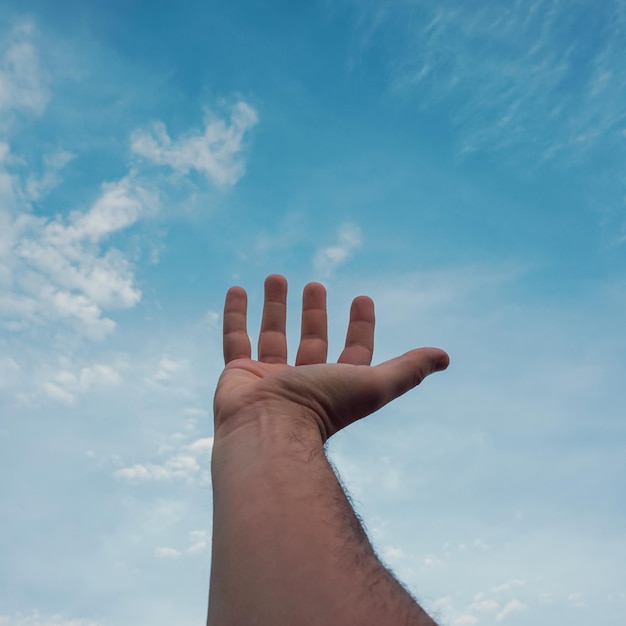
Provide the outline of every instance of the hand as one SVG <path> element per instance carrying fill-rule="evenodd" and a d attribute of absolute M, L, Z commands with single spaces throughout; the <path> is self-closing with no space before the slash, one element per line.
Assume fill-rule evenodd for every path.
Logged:
<path fill-rule="evenodd" d="M 417 385 L 429 374 L 446 369 L 450 358 L 444 351 L 434 348 L 419 348 L 375 366 L 370 366 L 374 341 L 374 302 L 366 296 L 356 297 L 352 303 L 345 347 L 336 364 L 327 364 L 327 321 L 325 288 L 320 283 L 310 283 L 304 288 L 302 314 L 301 339 L 294 366 L 287 365 L 287 347 L 285 334 L 287 282 L 281 275 L 270 275 L 265 282 L 265 297 L 258 346 L 258 360 L 251 360 L 251 347 L 246 325 L 247 311 L 247 294 L 241 287 L 231 287 L 226 296 L 223 324 L 224 359 L 226 365 L 217 385 L 214 404 L 215 436 L 219 438 L 262 419 L 279 420 L 289 429 L 306 429 L 324 442 L 342 428 L 370 414 Z"/>

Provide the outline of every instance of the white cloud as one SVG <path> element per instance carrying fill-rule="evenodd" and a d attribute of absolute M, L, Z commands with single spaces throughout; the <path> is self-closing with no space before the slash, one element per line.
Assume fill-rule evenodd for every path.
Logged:
<path fill-rule="evenodd" d="M 209 533 L 205 530 L 193 530 L 188 533 L 189 544 L 185 551 L 186 554 L 194 555 L 205 551 L 209 546 Z M 154 556 L 158 558 L 177 558 L 183 555 L 183 552 L 177 549 L 170 547 L 157 547 L 154 552 Z"/>
<path fill-rule="evenodd" d="M 46 77 L 40 65 L 38 52 L 32 42 L 34 28 L 32 23 L 25 21 L 15 26 L 9 35 L 5 38 L 0 65 L 0 124 L 4 122 L 5 113 L 20 110 L 24 110 L 38 115 L 42 113 L 49 99 L 49 93 L 46 83 Z"/>
<path fill-rule="evenodd" d="M 134 276 L 129 263 L 122 253 L 112 247 L 103 249 L 107 237 L 134 224 L 142 212 L 150 210 L 157 202 L 156 197 L 128 176 L 116 182 L 103 184 L 101 195 L 87 212 L 73 212 L 65 219 L 59 216 L 53 219 L 39 218 L 25 212 L 14 218 L 0 212 L 0 222 L 8 227 L 0 233 L 0 283 L 5 288 L 0 297 L 0 319 L 8 329 L 20 330 L 33 324 L 43 324 L 56 320 L 67 320 L 91 338 L 103 338 L 115 328 L 115 322 L 103 315 L 105 309 L 131 308 L 139 302 L 141 293 L 134 283 Z"/>
<path fill-rule="evenodd" d="M 21 22 L 6 36 L 0 48 L 0 328 L 14 332 L 60 323 L 92 339 L 102 339 L 114 331 L 115 323 L 109 314 L 110 310 L 135 307 L 141 298 L 132 266 L 125 254 L 111 244 L 111 236 L 127 230 L 147 214 L 155 212 L 160 206 L 160 192 L 154 191 L 135 170 L 117 181 L 102 184 L 100 195 L 88 209 L 51 217 L 39 217 L 33 210 L 33 202 L 40 202 L 50 190 L 61 182 L 60 172 L 75 155 L 62 149 L 42 157 L 42 173 L 32 174 L 34 168 L 20 155 L 12 153 L 10 144 L 2 136 L 17 112 L 43 113 L 50 96 L 45 73 L 41 68 L 40 56 L 34 44 L 35 27 L 29 22 Z M 232 107 L 229 121 L 208 117 L 204 130 L 171 140 L 161 124 L 152 134 L 138 129 L 132 136 L 132 147 L 135 152 L 158 164 L 168 165 L 181 174 L 198 169 L 219 185 L 233 185 L 244 173 L 243 149 L 246 132 L 257 122 L 257 113 L 243 101 Z M 52 395 L 70 401 L 53 383 L 46 390 Z"/>
<path fill-rule="evenodd" d="M 525 581 L 520 579 L 512 579 L 502 584 L 497 586 L 490 589 L 490 591 L 494 593 L 498 593 L 512 590 L 514 588 L 526 585 L 525 584 Z"/>
<path fill-rule="evenodd" d="M 103 364 L 95 364 L 91 366 L 82 368 L 80 373 L 79 384 L 81 389 L 86 390 L 94 386 L 112 386 L 120 384 L 122 381 L 120 374 L 111 366 Z"/>
<path fill-rule="evenodd" d="M 28 612 L 22 612 L 11 615 L 0 615 L 0 626 L 99 626 L 98 622 L 80 619 L 69 619 L 57 614 L 45 616 L 35 610 Z"/>
<path fill-rule="evenodd" d="M 42 387 L 44 392 L 51 398 L 55 400 L 59 401 L 65 404 L 70 405 L 74 404 L 76 400 L 76 396 L 57 384 L 50 382 L 45 382 Z"/>
<path fill-rule="evenodd" d="M 150 380 L 157 382 L 165 382 L 171 380 L 186 364 L 186 360 L 177 360 L 164 355 L 160 360 L 158 366 L 157 371 Z"/>
<path fill-rule="evenodd" d="M 133 466 L 120 469 L 114 473 L 117 478 L 128 480 L 132 482 L 146 482 L 150 481 L 161 482 L 168 482 L 178 480 L 191 482 L 195 476 L 200 473 L 200 466 L 196 458 L 190 455 L 176 455 L 166 460 L 164 464 L 137 464 Z"/>
<path fill-rule="evenodd" d="M 202 485 L 210 484 L 210 475 L 209 462 L 213 444 L 213 437 L 198 438 L 190 443 L 181 442 L 176 447 L 169 444 L 161 447 L 158 453 L 170 453 L 163 463 L 139 463 L 117 469 L 114 473 L 115 477 L 132 483 L 165 482 L 183 481 L 189 483 L 197 482 Z M 186 437 L 176 432 L 170 439 L 177 441 Z"/>
<path fill-rule="evenodd" d="M 25 186 L 25 193 L 27 198 L 31 201 L 36 201 L 40 199 L 61 182 L 60 175 L 61 170 L 76 156 L 66 151 L 62 150 L 52 154 L 44 156 L 44 172 L 42 176 L 38 177 L 30 176 L 27 180 Z"/>
<path fill-rule="evenodd" d="M 130 263 L 123 253 L 109 244 L 110 237 L 131 227 L 143 216 L 159 207 L 159 194 L 148 190 L 134 172 L 115 182 L 103 183 L 100 195 L 88 210 L 50 218 L 36 216 L 32 211 L 32 203 L 41 200 L 60 180 L 60 171 L 75 156 L 64 149 L 42 157 L 44 170 L 37 176 L 23 158 L 12 153 L 10 145 L 0 137 L 0 327 L 17 333 L 31 327 L 61 322 L 94 339 L 102 338 L 114 331 L 115 323 L 105 312 L 113 309 L 134 307 L 141 298 Z M 219 184 L 234 184 L 243 173 L 244 163 L 241 156 L 245 132 L 257 122 L 257 115 L 249 105 L 241 102 L 233 107 L 229 123 L 218 119 L 208 119 L 203 133 L 194 133 L 173 142 L 161 127 L 156 137 L 141 131 L 134 132 L 132 143 L 135 151 L 157 163 L 170 165 L 178 172 L 184 173 L 197 168 Z M 41 115 L 49 98 L 49 93 L 33 40 L 34 30 L 32 23 L 22 22 L 8 35 L 0 57 L 0 133 L 4 118 L 20 110 Z M 53 387 L 48 387 L 51 393 L 61 396 Z"/>
<path fill-rule="evenodd" d="M 357 249 L 361 246 L 362 240 L 360 228 L 356 224 L 346 223 L 339 228 L 337 235 L 337 244 L 322 248 L 316 252 L 313 261 L 314 269 L 326 278 L 332 275 L 337 268 L 348 260 Z"/>
<path fill-rule="evenodd" d="M 50 397 L 69 405 L 74 404 L 79 396 L 95 388 L 103 388 L 116 386 L 122 383 L 122 378 L 119 372 L 113 367 L 109 365 L 96 363 L 89 366 L 84 367 L 75 373 L 67 369 L 60 369 L 52 380 L 45 381 L 42 385 L 43 391 Z"/>
<path fill-rule="evenodd" d="M 510 614 L 521 611 L 526 609 L 526 605 L 517 599 L 513 599 L 506 604 L 501 612 L 497 614 L 496 619 L 497 621 L 501 621 L 507 618 Z"/>
<path fill-rule="evenodd" d="M 143 211 L 153 208 L 158 201 L 156 196 L 145 189 L 130 176 L 126 177 L 114 183 L 105 183 L 102 187 L 103 192 L 87 213 L 74 212 L 71 217 L 71 226 L 64 228 L 56 228 L 50 234 L 51 238 L 62 244 L 78 240 L 85 240 L 98 243 L 114 233 L 129 227 L 136 222 Z"/>
<path fill-rule="evenodd" d="M 401 559 L 406 558 L 405 552 L 400 548 L 393 546 L 386 546 L 383 550 L 383 555 L 385 559 L 393 560 L 397 560 Z"/>
<path fill-rule="evenodd" d="M 156 122 L 150 131 L 136 130 L 131 137 L 131 148 L 133 152 L 158 165 L 167 165 L 179 173 L 185 175 L 192 169 L 202 173 L 216 184 L 222 186 L 234 185 L 244 173 L 245 165 L 242 156 L 244 137 L 247 131 L 257 123 L 258 117 L 254 109 L 244 102 L 239 102 L 233 107 L 229 123 L 208 115 L 203 132 L 194 132 L 175 140 L 168 135 L 165 125 L 161 122 Z"/>
<path fill-rule="evenodd" d="M 154 556 L 157 558 L 176 558 L 180 556 L 180 552 L 174 548 L 168 547 L 158 547 L 155 549 Z"/>
<path fill-rule="evenodd" d="M 444 608 L 448 608 L 452 606 L 452 597 L 450 596 L 446 596 L 439 598 L 434 602 L 434 606 L 438 609 Z"/>
<path fill-rule="evenodd" d="M 187 552 L 191 554 L 202 552 L 208 547 L 209 543 L 209 533 L 204 530 L 195 530 L 189 532 L 189 538 L 191 542 L 190 546 L 187 548 Z"/>
<path fill-rule="evenodd" d="M 456 618 L 452 621 L 451 626 L 474 626 L 480 622 L 476 617 L 471 615 L 466 614 L 460 616 Z"/>
<path fill-rule="evenodd" d="M 212 436 L 207 438 L 202 438 L 195 441 L 187 447 L 191 452 L 203 453 L 207 453 L 211 452 L 213 445 L 214 439 Z"/>
<path fill-rule="evenodd" d="M 498 610 L 500 605 L 497 601 L 490 599 L 481 599 L 472 603 L 469 608 L 470 611 L 485 613 L 492 612 Z"/>

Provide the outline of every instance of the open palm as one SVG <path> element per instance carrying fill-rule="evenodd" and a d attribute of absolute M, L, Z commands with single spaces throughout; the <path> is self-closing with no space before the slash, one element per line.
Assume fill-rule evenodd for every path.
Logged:
<path fill-rule="evenodd" d="M 353 300 L 344 351 L 335 364 L 326 364 L 328 346 L 327 333 L 326 290 L 320 283 L 309 283 L 303 291 L 301 338 L 294 367 L 287 364 L 287 346 L 285 333 L 287 282 L 281 275 L 271 275 L 266 279 L 264 305 L 258 347 L 258 360 L 251 360 L 251 346 L 247 331 L 247 294 L 241 287 L 233 287 L 228 291 L 225 302 L 223 332 L 225 367 L 218 383 L 214 404 L 216 437 L 259 419 L 281 420 L 289 427 L 302 427 L 314 432 L 324 441 L 347 425 L 371 413 L 420 383 L 429 373 L 447 368 L 449 360 L 446 352 L 433 348 L 416 349 L 374 367 L 370 366 L 374 342 L 374 303 L 369 297 L 361 296 Z"/>

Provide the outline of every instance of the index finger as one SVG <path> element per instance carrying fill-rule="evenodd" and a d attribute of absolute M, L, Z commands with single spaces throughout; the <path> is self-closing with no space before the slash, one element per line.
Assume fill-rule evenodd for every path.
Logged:
<path fill-rule="evenodd" d="M 344 363 L 356 365 L 370 365 L 372 359 L 374 347 L 374 336 L 375 318 L 374 303 L 371 298 L 364 296 L 359 296 L 353 300 L 350 312 L 350 317 L 346 340 L 345 347 L 338 360 L 339 363 Z"/>

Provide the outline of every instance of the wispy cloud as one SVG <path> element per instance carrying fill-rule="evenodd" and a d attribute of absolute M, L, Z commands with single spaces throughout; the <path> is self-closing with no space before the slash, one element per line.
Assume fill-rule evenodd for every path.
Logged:
<path fill-rule="evenodd" d="M 591 6 L 587 3 L 574 4 L 561 0 L 524 0 L 513 3 L 461 3 L 446 0 L 442 2 L 388 3 L 384 14 L 366 2 L 360 13 L 360 29 L 369 40 L 393 31 L 392 57 L 389 64 L 393 89 L 416 97 L 423 108 L 448 103 L 459 134 L 460 147 L 463 152 L 485 151 L 492 152 L 515 146 L 517 150 L 528 150 L 533 158 L 574 158 L 607 142 L 617 149 L 622 141 L 620 135 L 626 121 L 623 104 L 626 93 L 626 69 L 623 62 L 623 43 L 626 30 L 626 3 L 610 2 Z"/>
<path fill-rule="evenodd" d="M 476 612 L 481 613 L 489 613 L 495 611 L 497 611 L 500 605 L 496 600 L 490 599 L 477 599 L 470 605 L 469 609 Z"/>
<path fill-rule="evenodd" d="M 156 373 L 147 381 L 157 383 L 163 383 L 171 380 L 184 368 L 187 363 L 185 359 L 178 359 L 178 360 L 168 356 L 164 356 L 160 359 Z"/>
<path fill-rule="evenodd" d="M 192 554 L 197 554 L 202 552 L 208 547 L 209 543 L 209 533 L 205 530 L 195 530 L 189 532 L 188 537 L 189 535 L 190 544 L 187 549 L 187 553 Z"/>
<path fill-rule="evenodd" d="M 187 555 L 195 555 L 203 553 L 209 547 L 209 533 L 205 530 L 192 530 L 187 533 L 188 544 L 184 551 Z M 153 555 L 157 558 L 178 558 L 183 555 L 183 549 L 178 549 L 171 547 L 157 547 Z"/>
<path fill-rule="evenodd" d="M 331 276 L 339 266 L 346 262 L 361 245 L 362 241 L 361 230 L 356 224 L 346 223 L 339 228 L 337 234 L 337 241 L 332 245 L 324 247 L 318 250 L 314 256 L 313 263 L 315 270 L 323 276 L 327 278 Z"/>
<path fill-rule="evenodd" d="M 165 481 L 179 480 L 190 481 L 200 471 L 200 467 L 195 457 L 188 455 L 177 455 L 168 459 L 162 464 L 137 464 L 133 466 L 120 469 L 115 472 L 115 477 L 136 482 L 154 481 L 158 482 Z"/>
<path fill-rule="evenodd" d="M 452 626 L 474 626 L 480 622 L 475 616 L 467 614 L 463 614 L 455 618 L 452 622 Z"/>
<path fill-rule="evenodd" d="M 0 615 L 0 626 L 101 626 L 98 622 L 88 620 L 65 618 L 60 615 L 42 615 L 36 610 L 29 612 L 21 612 L 17 614 L 9 615 Z"/>
<path fill-rule="evenodd" d="M 525 585 L 525 581 L 520 579 L 511 579 L 511 580 L 496 586 L 489 590 L 493 593 L 499 593 L 511 591 L 512 589 L 520 587 Z"/>
<path fill-rule="evenodd" d="M 197 439 L 190 444 L 182 445 L 162 463 L 141 463 L 119 469 L 114 472 L 115 477 L 132 483 L 163 482 L 181 481 L 189 483 L 199 481 L 200 484 L 210 484 L 210 476 L 206 466 L 207 461 L 211 454 L 213 443 L 213 437 Z"/>
<path fill-rule="evenodd" d="M 0 130 L 4 130 L 7 123 L 11 122 L 12 115 L 16 112 L 27 112 L 37 115 L 42 113 L 50 97 L 50 93 L 47 84 L 47 78 L 40 64 L 38 51 L 32 41 L 34 26 L 31 22 L 25 21 L 15 25 L 2 46 L 0 62 Z"/>
<path fill-rule="evenodd" d="M 233 185 L 241 178 L 245 169 L 245 163 L 242 157 L 243 144 L 246 132 L 258 122 L 257 112 L 249 105 L 244 102 L 238 102 L 232 109 L 229 123 L 211 116 L 207 117 L 204 130 L 200 132 L 196 131 L 174 140 L 169 135 L 164 124 L 160 122 L 155 122 L 150 130 L 138 129 L 131 137 L 131 147 L 133 152 L 157 165 L 168 166 L 180 174 L 186 175 L 193 169 L 203 174 L 214 183 L 221 186 Z"/>
<path fill-rule="evenodd" d="M 12 386 L 17 383 L 20 377 L 22 370 L 16 360 L 10 357 L 5 356 L 0 359 L 0 389 L 7 388 Z"/>
<path fill-rule="evenodd" d="M 527 609 L 526 605 L 518 599 L 513 599 L 506 604 L 501 612 L 496 615 L 496 621 L 502 621 L 512 614 Z"/>
<path fill-rule="evenodd" d="M 155 549 L 154 556 L 157 558 L 176 558 L 180 556 L 180 552 L 174 548 L 168 547 L 158 547 Z"/>
<path fill-rule="evenodd" d="M 43 159 L 44 163 L 44 171 L 42 175 L 38 177 L 32 175 L 27 178 L 24 188 L 25 194 L 27 199 L 34 202 L 42 198 L 58 185 L 61 181 L 60 174 L 63 168 L 76 156 L 64 149 L 49 155 L 44 155 Z"/>

